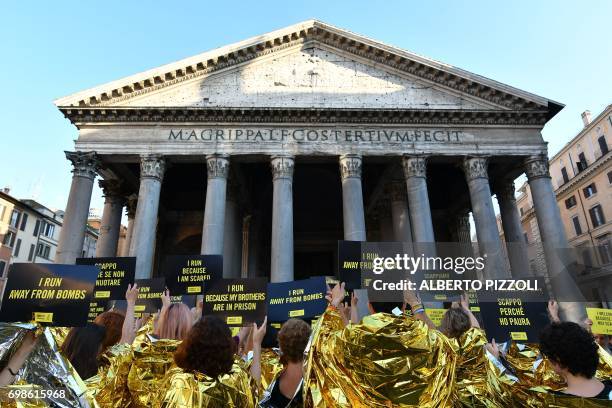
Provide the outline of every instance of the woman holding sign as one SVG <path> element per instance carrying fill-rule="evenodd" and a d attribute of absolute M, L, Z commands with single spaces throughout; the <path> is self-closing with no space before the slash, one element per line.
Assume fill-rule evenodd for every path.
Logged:
<path fill-rule="evenodd" d="M 227 325 L 218 317 L 209 315 L 201 318 L 195 324 L 174 355 L 174 360 L 177 367 L 171 369 L 167 372 L 152 406 L 168 408 L 228 406 L 243 407 L 254 407 L 256 392 L 251 387 L 251 376 L 239 365 L 235 361 L 236 344 Z M 259 341 L 259 348 L 265 332 L 266 320 L 259 328 L 254 327 L 254 342 Z M 253 365 L 259 367 L 260 362 L 256 360 Z M 252 373 L 256 370 L 252 366 Z"/>

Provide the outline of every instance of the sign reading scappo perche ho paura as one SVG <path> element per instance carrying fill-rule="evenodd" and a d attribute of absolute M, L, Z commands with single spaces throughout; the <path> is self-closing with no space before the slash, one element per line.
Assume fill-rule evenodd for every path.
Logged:
<path fill-rule="evenodd" d="M 25 322 L 34 321 L 43 325 L 52 326 L 81 327 L 86 324 L 88 316 L 89 306 L 92 299 L 96 279 L 99 273 L 99 268 L 95 266 L 81 265 L 44 264 L 17 263 L 10 266 L 7 282 L 2 301 L 2 306 L 0 312 L 0 321 L 9 322 Z"/>

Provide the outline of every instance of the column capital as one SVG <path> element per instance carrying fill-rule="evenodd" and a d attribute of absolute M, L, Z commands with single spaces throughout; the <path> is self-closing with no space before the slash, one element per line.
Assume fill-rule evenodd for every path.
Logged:
<path fill-rule="evenodd" d="M 207 173 L 208 179 L 221 178 L 227 179 L 229 172 L 230 161 L 227 155 L 219 154 L 212 154 L 207 156 L 206 157 L 207 169 Z"/>
<path fill-rule="evenodd" d="M 134 194 L 128 197 L 127 198 L 126 205 L 126 209 L 127 217 L 132 219 L 135 218 L 136 211 L 138 199 L 137 195 Z"/>
<path fill-rule="evenodd" d="M 276 156 L 272 156 L 271 161 L 271 168 L 273 176 L 273 180 L 284 178 L 292 180 L 294 169 L 294 160 L 293 156 L 285 155 L 278 155 Z"/>
<path fill-rule="evenodd" d="M 361 178 L 362 168 L 362 159 L 361 155 L 355 154 L 345 154 L 340 156 L 339 161 L 340 167 L 341 179 L 344 180 L 348 178 Z"/>
<path fill-rule="evenodd" d="M 161 181 L 164 175 L 166 165 L 165 160 L 162 155 L 142 155 L 140 163 L 140 178 L 152 178 L 157 179 Z"/>
<path fill-rule="evenodd" d="M 488 179 L 488 157 L 479 156 L 477 157 L 466 157 L 463 161 L 463 168 L 466 178 L 468 181 L 480 178 Z"/>
<path fill-rule="evenodd" d="M 524 160 L 525 172 L 529 180 L 540 178 L 550 178 L 548 158 L 543 155 L 537 156 L 531 156 Z"/>
<path fill-rule="evenodd" d="M 515 194 L 515 185 L 513 180 L 502 180 L 501 182 L 495 185 L 495 193 L 498 197 L 498 199 L 509 201 L 516 201 Z"/>
<path fill-rule="evenodd" d="M 73 168 L 72 173 L 76 176 L 87 178 L 94 180 L 96 176 L 100 163 L 99 159 L 94 151 L 89 152 L 75 151 L 76 152 L 65 151 L 66 158 L 71 161 Z"/>
<path fill-rule="evenodd" d="M 125 201 L 125 195 L 122 187 L 122 181 L 118 179 L 110 178 L 112 179 L 102 179 L 98 181 L 98 183 L 103 192 L 103 196 L 108 200 L 118 200 Z"/>
<path fill-rule="evenodd" d="M 389 191 L 391 198 L 391 202 L 407 202 L 407 191 L 406 182 L 396 180 L 391 182 L 388 186 Z"/>
<path fill-rule="evenodd" d="M 422 156 L 404 155 L 402 158 L 402 164 L 405 178 L 417 177 L 426 178 L 426 157 Z"/>

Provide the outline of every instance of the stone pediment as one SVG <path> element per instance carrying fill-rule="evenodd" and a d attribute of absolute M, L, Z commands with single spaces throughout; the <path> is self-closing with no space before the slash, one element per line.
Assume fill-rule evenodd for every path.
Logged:
<path fill-rule="evenodd" d="M 436 110 L 497 111 L 538 111 L 550 118 L 563 106 L 541 97 L 421 56 L 377 42 L 314 20 L 310 20 L 261 36 L 256 37 L 93 88 L 56 100 L 55 104 L 65 112 L 69 108 L 212 108 L 291 108 Z"/>

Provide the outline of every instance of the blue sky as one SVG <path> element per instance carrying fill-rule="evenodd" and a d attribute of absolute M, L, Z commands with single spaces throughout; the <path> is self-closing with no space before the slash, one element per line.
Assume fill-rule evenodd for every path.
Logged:
<path fill-rule="evenodd" d="M 53 99 L 99 84 L 311 18 L 315 18 L 386 43 L 406 49 L 560 102 L 567 106 L 545 128 L 543 133 L 552 155 L 582 128 L 580 113 L 588 108 L 595 115 L 612 102 L 612 1 L 363 1 L 223 1 L 189 1 L 173 2 L 107 1 L 101 2 L 66 1 L 32 3 L 23 1 L 5 3 L 0 14 L 0 76 L 2 83 L 0 118 L 2 122 L 0 187 L 11 186 L 11 194 L 19 198 L 33 197 L 52 208 L 64 209 L 71 181 L 70 166 L 63 154 L 63 150 L 72 150 L 77 131 L 52 104 Z M 92 207 L 102 208 L 101 192 L 96 185 L 92 199 Z"/>

